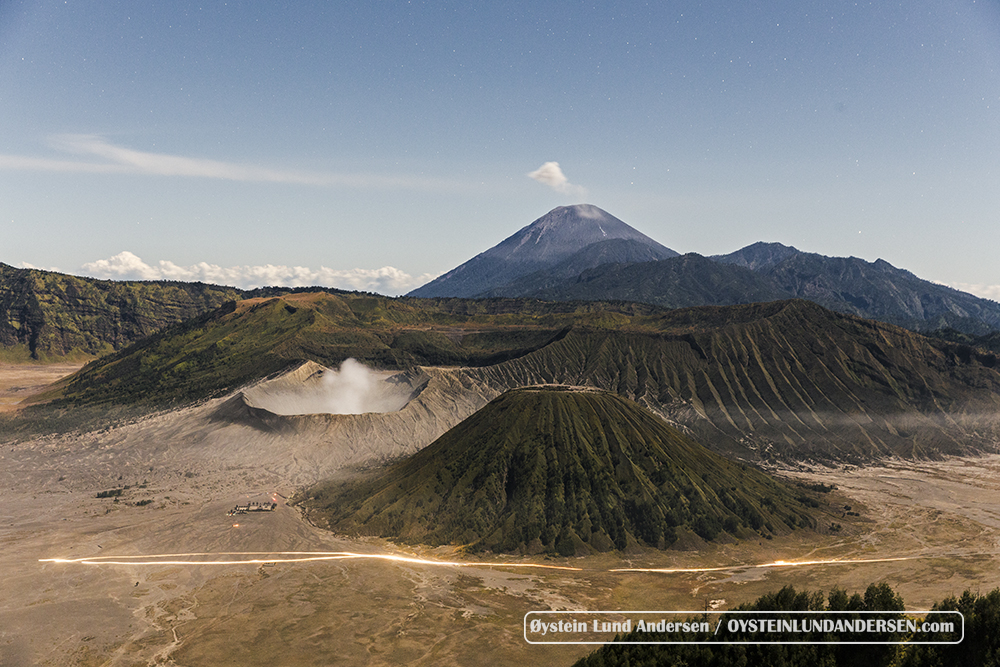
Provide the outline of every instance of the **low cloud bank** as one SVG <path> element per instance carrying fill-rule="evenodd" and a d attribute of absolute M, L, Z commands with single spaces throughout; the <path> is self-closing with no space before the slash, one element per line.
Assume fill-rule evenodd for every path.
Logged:
<path fill-rule="evenodd" d="M 182 266 L 162 259 L 155 265 L 148 264 L 135 254 L 125 251 L 110 258 L 84 264 L 82 268 L 85 274 L 96 278 L 120 280 L 173 280 L 191 282 L 197 281 L 249 289 L 265 286 L 301 287 L 318 286 L 349 290 L 370 291 L 393 296 L 405 293 L 435 278 L 433 274 L 413 276 L 389 265 L 378 269 L 359 269 L 341 270 L 324 267 L 317 269 L 298 266 L 271 265 L 253 266 L 248 265 L 225 267 L 204 262 L 187 266 Z"/>
<path fill-rule="evenodd" d="M 276 414 L 283 415 L 316 414 L 348 414 L 381 413 L 397 411 L 405 406 L 412 392 L 410 385 L 389 382 L 383 376 L 350 357 L 343 362 L 338 371 L 326 370 L 318 383 L 292 390 L 266 391 L 254 397 L 255 404 Z"/>

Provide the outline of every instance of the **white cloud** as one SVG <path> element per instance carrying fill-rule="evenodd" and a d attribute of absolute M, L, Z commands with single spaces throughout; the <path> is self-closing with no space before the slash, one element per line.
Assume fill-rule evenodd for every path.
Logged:
<path fill-rule="evenodd" d="M 323 187 L 341 187 L 363 189 L 398 189 L 447 191 L 468 189 L 469 185 L 454 181 L 407 176 L 360 173 L 342 173 L 287 169 L 276 169 L 255 165 L 140 151 L 112 144 L 98 135 L 68 134 L 49 137 L 48 145 L 62 152 L 102 159 L 97 162 L 0 154 L 0 169 L 19 171 L 42 171 L 72 173 L 103 173 L 138 174 L 217 179 L 233 181 L 299 184 Z"/>
<path fill-rule="evenodd" d="M 957 290 L 969 293 L 979 297 L 995 301 L 1000 302 L 1000 285 L 990 285 L 954 282 L 952 283 L 942 283 Z"/>
<path fill-rule="evenodd" d="M 47 271 L 61 273 L 61 269 L 54 267 L 45 267 L 37 266 L 27 262 L 23 261 L 19 263 L 18 268 L 36 270 Z"/>
<path fill-rule="evenodd" d="M 196 281 L 233 286 L 248 289 L 264 286 L 305 287 L 312 286 L 330 287 L 348 290 L 370 291 L 390 295 L 404 294 L 438 276 L 431 274 L 412 276 L 399 269 L 388 266 L 377 269 L 359 269 L 341 270 L 322 267 L 315 269 L 298 266 L 270 265 L 251 266 L 247 265 L 226 267 L 202 262 L 188 266 L 182 266 L 162 259 L 155 265 L 150 265 L 131 252 L 124 251 L 112 257 L 84 264 L 82 268 L 86 274 L 97 278 L 121 280 L 159 280 Z"/>
<path fill-rule="evenodd" d="M 570 184 L 567 178 L 563 173 L 558 162 L 552 161 L 544 163 L 536 170 L 527 174 L 528 177 L 550 187 L 556 191 L 565 194 L 577 195 L 582 196 L 586 194 L 586 190 L 579 186 Z"/>

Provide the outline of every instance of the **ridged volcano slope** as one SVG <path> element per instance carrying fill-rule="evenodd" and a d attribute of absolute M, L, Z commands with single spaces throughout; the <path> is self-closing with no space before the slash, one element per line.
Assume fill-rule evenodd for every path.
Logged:
<path fill-rule="evenodd" d="M 865 460 L 891 455 L 926 457 L 996 450 L 1000 428 L 1000 361 L 994 354 L 963 346 L 935 341 L 894 326 L 837 314 L 805 300 L 739 306 L 678 309 L 645 321 L 659 332 L 574 330 L 554 343 L 515 360 L 471 371 L 477 379 L 500 389 L 546 382 L 598 386 L 646 404 L 691 428 L 699 440 L 744 457 L 792 456 L 798 458 Z"/>
<path fill-rule="evenodd" d="M 313 489 L 306 504 L 314 519 L 338 531 L 395 538 L 412 543 L 467 545 L 470 550 L 576 553 L 626 548 L 637 543 L 663 548 L 692 532 L 707 540 L 725 531 L 731 535 L 769 534 L 815 523 L 796 493 L 752 467 L 736 464 L 712 453 L 637 404 L 613 394 L 595 390 L 547 387 L 518 389 L 503 394 L 412 457 L 364 481 Z"/>

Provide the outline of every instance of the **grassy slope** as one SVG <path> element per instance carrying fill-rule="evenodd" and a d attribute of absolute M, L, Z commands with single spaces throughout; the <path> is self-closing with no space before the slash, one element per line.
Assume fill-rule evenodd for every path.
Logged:
<path fill-rule="evenodd" d="M 607 392 L 523 389 L 503 394 L 411 458 L 362 483 L 314 490 L 309 505 L 336 530 L 392 537 L 411 542 L 469 544 L 472 550 L 560 552 L 564 555 L 595 550 L 623 549 L 638 542 L 663 549 L 689 530 L 709 540 L 724 530 L 733 535 L 779 532 L 814 522 L 794 491 L 751 467 L 736 464 L 712 453 L 633 402 Z"/>
<path fill-rule="evenodd" d="M 79 405 L 110 403 L 166 404 L 194 400 L 220 393 L 307 359 L 334 366 L 350 356 L 382 368 L 403 368 L 415 365 L 495 364 L 542 347 L 560 336 L 562 328 L 585 317 L 599 325 L 602 315 L 587 316 L 598 307 L 587 303 L 578 315 L 570 305 L 534 313 L 510 310 L 506 301 L 482 302 L 399 300 L 359 294 L 339 295 L 320 292 L 241 301 L 160 332 L 120 352 L 95 361 L 55 391 L 38 398 Z M 629 317 L 611 314 L 610 327 Z"/>

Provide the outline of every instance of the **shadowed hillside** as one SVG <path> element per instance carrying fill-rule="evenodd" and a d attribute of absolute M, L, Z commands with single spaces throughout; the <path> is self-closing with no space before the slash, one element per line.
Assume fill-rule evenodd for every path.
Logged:
<path fill-rule="evenodd" d="M 581 272 L 558 283 L 536 281 L 537 289 L 521 291 L 522 296 L 554 300 L 609 300 L 616 299 L 642 302 L 671 308 L 710 305 L 730 305 L 779 300 L 791 298 L 792 294 L 746 268 L 718 263 L 694 253 L 677 257 L 636 263 L 607 263 Z"/>
<path fill-rule="evenodd" d="M 539 273 L 493 290 L 488 294 L 559 300 L 628 300 L 670 307 L 740 304 L 796 298 L 807 299 L 835 311 L 883 321 L 923 332 L 947 327 L 982 336 L 1000 327 L 1000 304 L 921 279 L 880 259 L 873 263 L 856 258 L 827 257 L 776 244 L 758 243 L 729 255 L 706 258 L 694 253 L 653 261 L 608 259 L 606 263 L 583 268 L 573 275 Z"/>
<path fill-rule="evenodd" d="M 813 253 L 799 252 L 765 269 L 760 269 L 759 273 L 793 296 L 810 300 L 837 311 L 881 320 L 916 330 L 934 330 L 949 326 L 972 334 L 983 335 L 1000 328 L 1000 304 L 921 279 L 909 271 L 897 268 L 882 259 L 871 262 L 852 257 L 847 258 L 827 257 Z"/>

